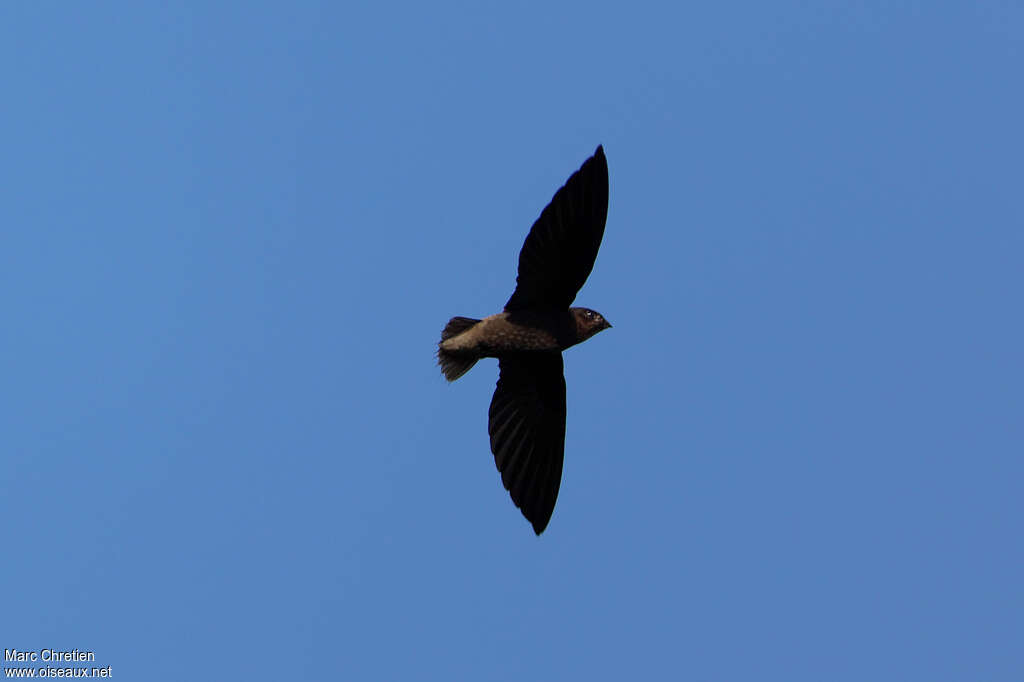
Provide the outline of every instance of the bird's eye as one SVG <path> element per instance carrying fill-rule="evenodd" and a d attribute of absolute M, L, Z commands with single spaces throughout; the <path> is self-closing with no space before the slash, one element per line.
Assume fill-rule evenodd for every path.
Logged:
<path fill-rule="evenodd" d="M 593 319 L 596 315 L 591 311 L 588 310 L 584 312 L 584 316 L 588 319 Z"/>

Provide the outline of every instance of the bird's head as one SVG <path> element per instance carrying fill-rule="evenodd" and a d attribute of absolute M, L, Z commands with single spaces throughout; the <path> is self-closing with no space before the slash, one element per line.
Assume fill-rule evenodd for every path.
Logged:
<path fill-rule="evenodd" d="M 575 307 L 570 309 L 575 320 L 577 335 L 579 342 L 583 341 L 587 339 L 601 331 L 612 327 L 601 314 L 591 309 L 579 307 Z"/>

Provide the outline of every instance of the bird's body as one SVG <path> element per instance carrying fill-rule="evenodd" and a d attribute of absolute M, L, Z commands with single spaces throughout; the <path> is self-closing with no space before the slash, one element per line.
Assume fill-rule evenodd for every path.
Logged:
<path fill-rule="evenodd" d="M 583 315 L 594 312 L 581 308 L 574 308 L 567 311 L 527 310 L 499 313 L 480 320 L 471 326 L 449 338 L 443 339 L 439 346 L 440 350 L 453 355 L 469 355 L 477 357 L 496 357 L 515 352 L 562 351 L 584 340 L 599 330 Z"/>
<path fill-rule="evenodd" d="M 491 448 L 505 487 L 539 536 L 553 513 L 561 478 L 565 428 L 565 388 L 561 352 L 611 326 L 600 314 L 587 308 L 569 307 L 593 266 L 604 231 L 608 198 L 607 164 L 601 146 L 555 195 L 531 228 L 520 254 L 517 288 L 502 312 L 482 319 L 455 317 L 445 326 L 438 348 L 438 361 L 449 382 L 459 378 L 482 357 L 498 357 L 500 374 L 489 412 Z"/>
<path fill-rule="evenodd" d="M 497 357 L 510 352 L 563 350 L 574 343 L 575 329 L 574 318 L 567 312 L 528 311 L 516 313 L 503 312 L 485 318 L 465 331 L 441 343 L 441 349 L 451 352 L 473 352 L 479 357 Z"/>

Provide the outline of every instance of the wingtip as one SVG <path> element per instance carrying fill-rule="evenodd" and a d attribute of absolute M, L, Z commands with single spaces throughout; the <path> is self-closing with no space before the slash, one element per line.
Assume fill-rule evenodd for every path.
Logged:
<path fill-rule="evenodd" d="M 604 156 L 603 144 L 599 144 L 596 149 L 594 155 L 595 156 Z"/>

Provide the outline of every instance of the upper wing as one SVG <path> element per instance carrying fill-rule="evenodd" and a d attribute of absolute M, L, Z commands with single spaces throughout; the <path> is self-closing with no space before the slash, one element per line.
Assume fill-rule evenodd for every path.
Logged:
<path fill-rule="evenodd" d="M 510 492 L 513 501 L 531 523 L 537 535 L 541 534 L 550 520 L 559 490 L 563 463 L 566 407 L 562 357 L 560 353 L 537 353 L 499 358 L 500 375 L 489 411 L 489 431 L 491 448 L 505 488 Z"/>
<path fill-rule="evenodd" d="M 602 147 L 598 146 L 594 155 L 585 161 L 558 191 L 533 225 L 520 252 L 516 290 L 505 306 L 505 310 L 528 308 L 568 309 L 592 270 L 603 235 L 607 214 L 609 188 L 607 164 Z"/>

